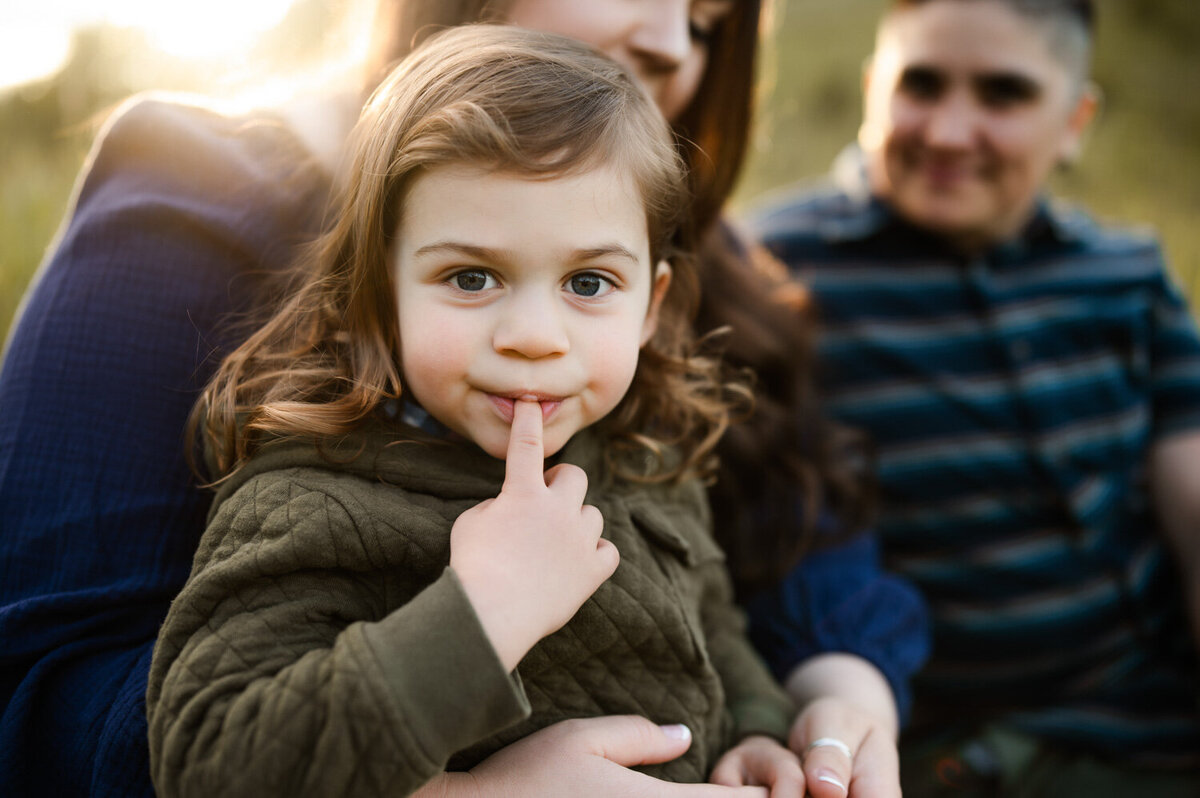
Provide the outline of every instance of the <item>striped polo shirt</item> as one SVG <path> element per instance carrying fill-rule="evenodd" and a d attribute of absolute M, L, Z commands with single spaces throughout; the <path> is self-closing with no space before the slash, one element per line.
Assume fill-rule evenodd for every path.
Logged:
<path fill-rule="evenodd" d="M 888 567 L 916 582 L 930 603 L 934 624 L 934 655 L 915 683 L 914 731 L 999 721 L 1070 746 L 1164 766 L 1200 763 L 1200 690 L 1177 566 L 1161 540 L 1146 486 L 1147 447 L 1171 433 L 1200 428 L 1200 340 L 1187 306 L 1169 278 L 1154 238 L 1104 229 L 1080 212 L 1043 202 L 1022 236 L 974 258 L 957 257 L 932 236 L 905 224 L 858 185 L 785 196 L 755 215 L 755 233 L 813 289 L 824 325 L 820 372 L 832 416 L 869 433 L 876 443 L 882 502 L 880 525 Z"/>

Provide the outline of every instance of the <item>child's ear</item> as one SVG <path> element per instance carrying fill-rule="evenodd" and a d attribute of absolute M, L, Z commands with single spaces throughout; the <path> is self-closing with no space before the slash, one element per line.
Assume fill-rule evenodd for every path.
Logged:
<path fill-rule="evenodd" d="M 664 260 L 658 263 L 655 270 L 648 310 L 643 326 L 641 344 L 645 345 L 653 336 L 657 328 L 658 319 L 660 308 L 670 286 L 672 271 L 669 264 Z"/>

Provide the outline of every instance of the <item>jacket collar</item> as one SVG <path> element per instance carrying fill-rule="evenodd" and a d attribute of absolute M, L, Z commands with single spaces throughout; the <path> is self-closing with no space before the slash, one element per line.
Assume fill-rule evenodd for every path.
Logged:
<path fill-rule="evenodd" d="M 451 438 L 414 427 L 382 410 L 356 430 L 340 438 L 286 438 L 265 443 L 254 457 L 219 487 L 213 509 L 255 476 L 270 471 L 295 468 L 316 468 L 341 472 L 391 484 L 420 493 L 430 493 L 451 499 L 481 500 L 497 496 L 504 479 L 504 463 L 457 436 Z M 573 437 L 559 454 L 547 463 L 570 462 L 582 468 L 588 475 L 590 484 L 600 485 L 605 473 L 600 436 L 591 430 L 584 430 Z"/>

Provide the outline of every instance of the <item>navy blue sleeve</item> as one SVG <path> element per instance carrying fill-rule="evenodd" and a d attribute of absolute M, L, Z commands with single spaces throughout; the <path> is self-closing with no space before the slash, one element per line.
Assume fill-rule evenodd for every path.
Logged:
<path fill-rule="evenodd" d="M 230 314 L 244 309 L 262 274 L 289 258 L 294 240 L 316 215 L 313 180 L 302 181 L 298 146 L 277 124 L 252 124 L 165 102 L 142 100 L 118 114 L 99 140 L 80 184 L 69 221 L 27 295 L 0 370 L 0 708 L 0 795 L 150 795 L 144 695 L 152 645 L 169 603 L 187 577 L 211 497 L 197 486 L 184 458 L 184 426 L 190 408 L 225 347 Z"/>
<path fill-rule="evenodd" d="M 873 535 L 863 534 L 841 544 L 812 551 L 774 588 L 760 592 L 745 603 L 751 639 L 779 680 L 784 682 L 793 669 L 804 660 L 816 654 L 838 652 L 854 654 L 868 660 L 882 672 L 892 688 L 902 722 L 908 717 L 912 699 L 909 681 L 929 656 L 931 641 L 927 609 L 917 589 L 904 580 L 881 571 L 878 542 Z"/>

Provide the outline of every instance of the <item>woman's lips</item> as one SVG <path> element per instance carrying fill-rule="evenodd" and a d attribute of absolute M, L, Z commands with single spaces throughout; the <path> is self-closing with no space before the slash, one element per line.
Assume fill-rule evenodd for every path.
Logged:
<path fill-rule="evenodd" d="M 542 411 L 543 423 L 547 423 L 562 403 L 562 398 L 542 397 L 532 394 L 520 395 L 519 397 L 488 394 L 489 399 L 505 422 L 511 424 L 513 417 L 513 406 L 515 401 L 537 401 Z"/>

